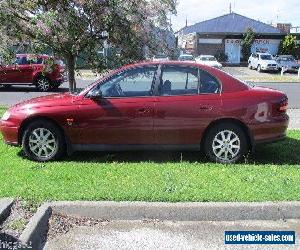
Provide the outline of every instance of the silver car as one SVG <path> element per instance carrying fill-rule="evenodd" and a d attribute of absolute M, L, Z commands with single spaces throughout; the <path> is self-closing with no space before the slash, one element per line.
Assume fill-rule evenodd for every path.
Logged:
<path fill-rule="evenodd" d="M 291 55 L 280 55 L 276 57 L 276 61 L 278 65 L 278 66 L 281 70 L 284 66 L 285 67 L 287 71 L 294 72 L 298 72 L 300 65 L 296 62 L 295 58 Z"/>

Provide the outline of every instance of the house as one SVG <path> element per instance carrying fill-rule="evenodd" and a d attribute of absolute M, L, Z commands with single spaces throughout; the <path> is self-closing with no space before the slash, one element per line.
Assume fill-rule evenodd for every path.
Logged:
<path fill-rule="evenodd" d="M 232 12 L 225 15 L 184 27 L 176 33 L 178 45 L 179 48 L 186 52 L 189 52 L 196 56 L 203 54 L 207 54 L 216 55 L 220 54 L 227 55 L 227 62 L 234 64 L 238 64 L 243 60 L 241 50 L 241 41 L 245 32 L 250 28 L 256 33 L 256 38 L 251 50 L 254 52 L 267 52 L 273 54 L 277 54 L 280 41 L 285 37 L 286 33 L 277 28 L 259 21 Z"/>

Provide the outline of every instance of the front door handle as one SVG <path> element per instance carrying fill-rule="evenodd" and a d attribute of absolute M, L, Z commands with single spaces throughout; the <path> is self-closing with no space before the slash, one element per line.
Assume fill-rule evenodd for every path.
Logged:
<path fill-rule="evenodd" d="M 147 107 L 142 107 L 144 108 L 140 108 L 136 111 L 139 111 L 137 112 L 141 114 L 150 113 L 151 112 L 151 108 Z"/>

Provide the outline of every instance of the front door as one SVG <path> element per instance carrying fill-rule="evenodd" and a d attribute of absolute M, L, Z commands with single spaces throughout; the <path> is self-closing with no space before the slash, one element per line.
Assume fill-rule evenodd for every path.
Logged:
<path fill-rule="evenodd" d="M 77 120 L 80 130 L 80 140 L 75 143 L 81 144 L 89 144 L 101 146 L 102 145 L 118 145 L 118 147 L 139 145 L 150 144 L 154 144 L 153 125 L 153 118 L 155 97 L 153 95 L 153 87 L 155 75 L 157 70 L 157 66 L 143 66 L 145 67 L 133 68 L 116 74 L 107 80 L 94 87 L 90 92 L 95 91 L 101 91 L 102 97 L 98 99 L 86 97 L 83 99 L 78 112 Z"/>
<path fill-rule="evenodd" d="M 162 70 L 160 95 L 156 104 L 155 113 L 154 126 L 156 143 L 158 144 L 179 146 L 184 145 L 189 145 L 199 147 L 201 138 L 203 132 L 210 122 L 214 120 L 219 114 L 219 109 L 221 100 L 219 92 L 220 86 L 217 80 L 209 74 L 197 68 L 177 66 L 173 66 L 165 65 Z"/>

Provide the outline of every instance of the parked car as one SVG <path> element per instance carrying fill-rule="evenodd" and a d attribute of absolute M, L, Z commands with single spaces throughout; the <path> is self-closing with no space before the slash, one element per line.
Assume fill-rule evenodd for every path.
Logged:
<path fill-rule="evenodd" d="M 182 54 L 178 57 L 178 61 L 193 62 L 195 62 L 195 60 L 193 56 L 194 55 L 188 54 Z"/>
<path fill-rule="evenodd" d="M 275 59 L 277 63 L 280 70 L 284 67 L 290 72 L 298 72 L 300 66 L 292 55 L 279 55 L 278 57 L 277 55 Z"/>
<path fill-rule="evenodd" d="M 169 61 L 170 60 L 168 56 L 164 55 L 157 55 L 153 57 L 152 60 L 153 61 L 159 62 L 160 61 Z"/>
<path fill-rule="evenodd" d="M 147 62 L 126 66 L 115 71 L 81 91 L 73 94 L 69 93 L 50 95 L 29 100 L 11 107 L 3 116 L 0 122 L 0 130 L 6 143 L 18 146 L 22 145 L 25 153 L 30 159 L 38 161 L 45 161 L 57 159 L 66 152 L 70 154 L 75 151 L 174 150 L 191 150 L 198 151 L 202 149 L 211 161 L 223 163 L 233 163 L 240 160 L 258 144 L 277 141 L 285 138 L 289 120 L 287 113 L 287 96 L 282 92 L 267 88 L 253 86 L 236 79 L 224 72 L 201 64 L 169 61 L 171 62 Z"/>
<path fill-rule="evenodd" d="M 252 53 L 248 60 L 248 68 L 252 69 L 256 69 L 258 72 L 267 71 L 278 71 L 279 69 L 277 62 L 274 60 L 272 55 L 267 53 Z"/>
<path fill-rule="evenodd" d="M 195 60 L 198 64 L 199 63 L 209 66 L 214 67 L 220 69 L 222 68 L 222 64 L 218 62 L 216 58 L 214 56 L 210 55 L 200 55 L 198 58 L 197 56 Z"/>
<path fill-rule="evenodd" d="M 66 80 L 65 70 L 65 66 L 61 60 L 57 60 L 47 55 L 16 54 L 16 59 L 12 65 L 4 65 L 0 66 L 0 85 L 3 85 L 7 87 L 14 85 L 34 85 L 41 91 L 46 91 L 57 88 Z"/>

